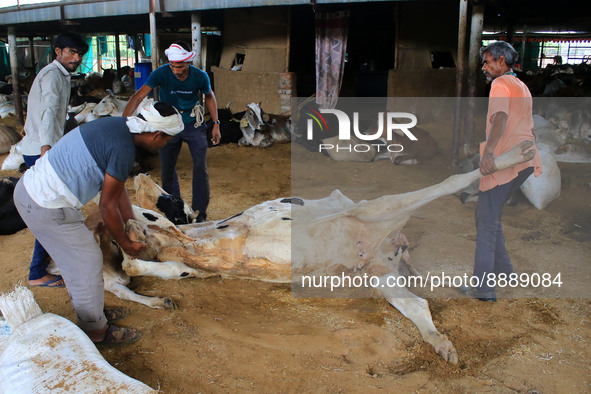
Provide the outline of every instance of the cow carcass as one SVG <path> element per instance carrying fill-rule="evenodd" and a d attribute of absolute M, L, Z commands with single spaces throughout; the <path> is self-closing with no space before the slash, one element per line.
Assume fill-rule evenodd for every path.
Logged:
<path fill-rule="evenodd" d="M 401 230 L 415 210 L 439 197 L 457 192 L 482 176 L 479 171 L 451 176 L 439 184 L 418 191 L 397 195 L 385 196 L 372 200 L 355 203 L 337 190 L 324 199 L 314 200 L 287 198 L 264 202 L 226 220 L 177 226 L 157 215 L 146 212 L 136 215 L 136 220 L 128 221 L 126 229 L 131 238 L 148 244 L 137 259 L 124 256 L 122 267 L 130 276 L 145 275 L 166 279 L 201 278 L 213 276 L 259 280 L 271 282 L 290 283 L 294 277 L 320 272 L 330 275 L 371 275 L 380 279 L 376 290 L 417 326 L 424 340 L 432 345 L 437 353 L 450 362 L 457 362 L 456 349 L 444 334 L 439 333 L 433 323 L 427 302 L 405 288 L 386 286 L 387 279 L 400 275 L 397 268 L 405 247 Z M 502 169 L 533 158 L 532 141 L 525 141 L 494 160 L 497 168 Z M 154 201 L 145 201 L 141 194 L 136 194 L 139 205 L 154 204 Z"/>
<path fill-rule="evenodd" d="M 273 115 L 264 113 L 259 104 L 253 102 L 247 105 L 247 109 L 240 122 L 240 126 L 243 136 L 238 142 L 239 146 L 246 146 L 250 145 L 265 148 L 271 146 L 274 142 L 283 143 L 291 141 L 291 120 L 288 116 Z"/>

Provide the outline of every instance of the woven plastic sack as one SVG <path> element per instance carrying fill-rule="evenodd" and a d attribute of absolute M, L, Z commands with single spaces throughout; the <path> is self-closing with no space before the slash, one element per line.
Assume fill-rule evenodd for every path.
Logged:
<path fill-rule="evenodd" d="M 10 330 L 3 324 L 4 329 L 0 335 L 0 393 L 14 394 L 47 393 L 98 393 L 102 392 L 125 393 L 158 393 L 146 385 L 124 374 L 108 364 L 85 333 L 74 324 L 65 318 L 49 313 L 44 314 L 36 303 L 30 290 L 18 286 L 13 292 L 0 296 L 0 308 Z"/>
<path fill-rule="evenodd" d="M 536 178 L 532 173 L 520 187 L 523 193 L 533 206 L 540 210 L 543 209 L 554 200 L 559 197 L 561 189 L 561 177 L 560 170 L 554 158 L 550 153 L 543 149 L 539 149 L 539 153 L 542 165 L 542 174 Z"/>

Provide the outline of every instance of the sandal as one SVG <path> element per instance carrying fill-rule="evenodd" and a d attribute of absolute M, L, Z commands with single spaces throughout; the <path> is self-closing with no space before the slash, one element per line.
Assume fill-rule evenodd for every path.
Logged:
<path fill-rule="evenodd" d="M 109 325 L 107 331 L 103 340 L 99 342 L 93 342 L 98 347 L 104 347 L 122 345 L 126 345 L 131 344 L 137 341 L 141 336 L 141 332 L 133 328 L 127 328 L 114 325 Z"/>
<path fill-rule="evenodd" d="M 121 307 L 114 307 L 112 308 L 104 308 L 104 313 L 108 324 L 122 319 L 128 315 L 129 313 L 129 309 Z"/>

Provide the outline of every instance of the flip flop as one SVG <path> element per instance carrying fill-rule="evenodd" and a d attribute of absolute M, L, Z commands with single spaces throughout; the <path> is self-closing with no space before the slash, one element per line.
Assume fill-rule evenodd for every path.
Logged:
<path fill-rule="evenodd" d="M 104 313 L 108 324 L 122 319 L 128 315 L 129 313 L 129 309 L 121 307 L 113 307 L 111 308 L 104 308 Z"/>
<path fill-rule="evenodd" d="M 62 276 L 59 275 L 55 277 L 55 278 L 40 285 L 33 285 L 29 287 L 40 287 L 57 288 L 61 288 L 65 287 L 65 284 L 50 286 L 50 284 L 54 283 L 60 280 L 62 280 Z"/>
<path fill-rule="evenodd" d="M 98 347 L 108 347 L 122 345 L 126 345 L 131 344 L 137 341 L 141 336 L 141 332 L 133 328 L 127 328 L 114 325 L 109 325 L 105 337 L 102 341 L 93 343 Z"/>

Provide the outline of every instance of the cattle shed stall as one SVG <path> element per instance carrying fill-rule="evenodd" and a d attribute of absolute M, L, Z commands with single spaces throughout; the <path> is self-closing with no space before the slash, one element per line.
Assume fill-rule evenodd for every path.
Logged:
<path fill-rule="evenodd" d="M 199 56 L 193 62 L 209 73 L 220 108 L 230 104 L 232 111 L 242 111 L 247 103 L 256 102 L 268 113 L 290 115 L 292 98 L 316 95 L 319 102 L 318 70 L 329 70 L 337 85 L 337 95 L 343 97 L 442 97 L 486 96 L 486 85 L 480 69 L 479 49 L 485 39 L 507 39 L 519 51 L 529 57 L 543 56 L 541 48 L 527 44 L 534 37 L 550 40 L 558 30 L 568 37 L 568 32 L 575 32 L 578 39 L 591 39 L 591 4 L 568 0 L 558 10 L 549 0 L 540 1 L 533 5 L 526 1 L 490 0 L 473 1 L 463 0 L 420 1 L 282 0 L 165 1 L 147 0 L 132 2 L 120 0 L 66 0 L 52 3 L 0 8 L 0 34 L 5 33 L 10 37 L 42 38 L 46 46 L 60 31 L 73 30 L 89 36 L 113 34 L 146 37 L 146 45 L 153 48 L 149 57 L 153 69 L 167 62 L 163 51 L 175 40 L 191 41 Z M 320 59 L 317 49 L 326 35 L 332 35 L 333 42 L 342 45 L 342 53 Z M 455 125 L 452 157 L 457 157 L 460 143 L 460 125 Z M 536 60 L 522 63 L 529 73 L 536 73 Z M 466 131 L 463 140 L 472 139 L 472 131 Z M 467 115 L 455 113 L 456 121 Z M 341 19 L 323 20 L 340 14 Z M 136 63 L 143 60 L 136 55 Z"/>

